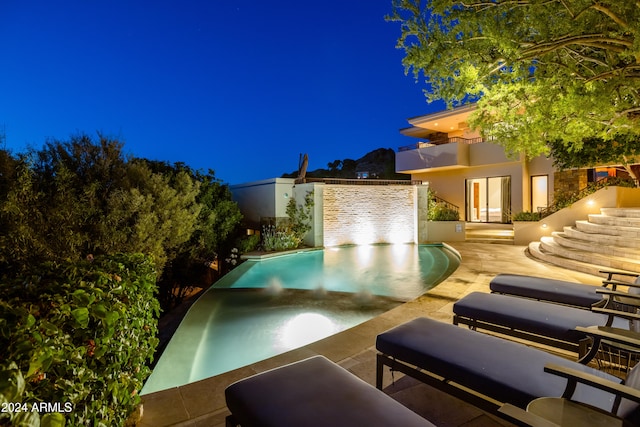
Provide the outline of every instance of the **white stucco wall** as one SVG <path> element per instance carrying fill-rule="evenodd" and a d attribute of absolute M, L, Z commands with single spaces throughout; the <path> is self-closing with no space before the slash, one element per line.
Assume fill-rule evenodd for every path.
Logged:
<path fill-rule="evenodd" d="M 245 222 L 249 225 L 257 227 L 260 223 L 261 217 L 286 217 L 286 208 L 289 198 L 293 195 L 294 179 L 286 178 L 274 178 L 270 179 L 229 186 L 232 193 L 233 200 L 237 202 L 239 207 L 245 218 Z"/>

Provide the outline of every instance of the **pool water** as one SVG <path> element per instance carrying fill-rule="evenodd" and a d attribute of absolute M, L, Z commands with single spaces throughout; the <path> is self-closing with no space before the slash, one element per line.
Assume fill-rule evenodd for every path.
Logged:
<path fill-rule="evenodd" d="M 460 263 L 458 257 L 443 246 L 409 245 L 374 245 L 341 247 L 295 253 L 258 261 L 247 261 L 217 282 L 194 303 L 164 351 L 142 391 L 145 394 L 182 385 L 226 372 L 308 344 L 362 323 L 422 294 L 450 275 Z"/>

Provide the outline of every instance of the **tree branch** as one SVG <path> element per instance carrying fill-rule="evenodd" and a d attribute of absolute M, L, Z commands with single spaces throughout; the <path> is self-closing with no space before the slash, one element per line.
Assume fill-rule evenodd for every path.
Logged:
<path fill-rule="evenodd" d="M 633 45 L 633 42 L 625 40 L 607 37 L 601 34 L 593 34 L 591 35 L 579 35 L 567 36 L 560 39 L 538 44 L 524 50 L 523 53 L 523 58 L 530 58 L 540 54 L 544 54 L 564 47 L 569 45 L 576 44 L 614 51 L 619 53 L 625 51 L 625 49 L 615 47 L 614 45 L 619 45 L 630 49 Z"/>
<path fill-rule="evenodd" d="M 629 26 L 627 22 L 622 19 L 622 18 L 617 16 L 613 11 L 599 3 L 597 3 L 589 7 L 602 13 L 607 16 L 617 24 L 624 28 L 624 29 L 628 29 Z M 576 18 L 579 18 L 579 14 Z"/>

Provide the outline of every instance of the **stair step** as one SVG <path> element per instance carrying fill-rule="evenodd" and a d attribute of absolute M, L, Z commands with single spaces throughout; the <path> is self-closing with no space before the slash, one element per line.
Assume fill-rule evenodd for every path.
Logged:
<path fill-rule="evenodd" d="M 640 207 L 636 208 L 600 208 L 602 214 L 609 216 L 623 217 L 627 217 L 640 218 Z"/>
<path fill-rule="evenodd" d="M 640 249 L 640 239 L 630 238 L 623 236 L 619 236 L 594 233 L 587 233 L 577 229 L 575 226 L 565 226 L 563 229 L 565 234 L 568 237 L 590 242 L 597 245 L 612 245 L 637 249 Z"/>
<path fill-rule="evenodd" d="M 634 260 L 640 261 L 640 249 L 628 248 L 629 247 L 616 246 L 613 241 L 594 246 L 594 242 L 587 240 L 583 240 L 570 235 L 564 232 L 552 232 L 553 241 L 566 248 L 576 249 L 587 252 L 592 252 L 595 250 L 600 255 L 614 256 L 622 258 L 628 258 Z"/>
<path fill-rule="evenodd" d="M 528 251 L 530 255 L 539 260 L 571 270 L 586 273 L 595 276 L 606 277 L 606 274 L 600 273 L 600 270 L 610 270 L 611 267 L 593 264 L 566 258 L 557 256 L 554 254 L 547 253 L 544 249 L 541 248 L 541 242 L 531 242 L 528 246 Z M 630 273 L 637 273 L 637 271 L 620 270 Z"/>
<path fill-rule="evenodd" d="M 630 258 L 605 255 L 599 253 L 570 248 L 563 246 L 554 241 L 554 237 L 542 237 L 540 241 L 540 247 L 545 251 L 551 254 L 570 259 L 609 268 L 640 272 L 640 260 L 635 260 Z"/>
<path fill-rule="evenodd" d="M 598 224 L 583 220 L 580 220 L 575 222 L 577 229 L 582 232 L 616 236 L 622 236 L 631 239 L 640 239 L 640 226 L 637 227 L 617 226 L 602 224 Z"/>
<path fill-rule="evenodd" d="M 627 217 L 611 216 L 603 214 L 589 214 L 588 219 L 590 223 L 604 225 L 620 227 L 640 227 L 640 217 Z"/>

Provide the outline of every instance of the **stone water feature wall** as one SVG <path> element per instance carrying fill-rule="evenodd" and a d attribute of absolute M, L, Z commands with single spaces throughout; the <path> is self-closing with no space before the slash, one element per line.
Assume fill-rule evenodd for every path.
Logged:
<path fill-rule="evenodd" d="M 322 202 L 323 208 L 323 234 L 324 246 L 331 246 L 349 244 L 402 243 L 416 243 L 417 237 L 418 187 L 409 185 L 335 185 L 325 184 L 323 190 Z"/>

